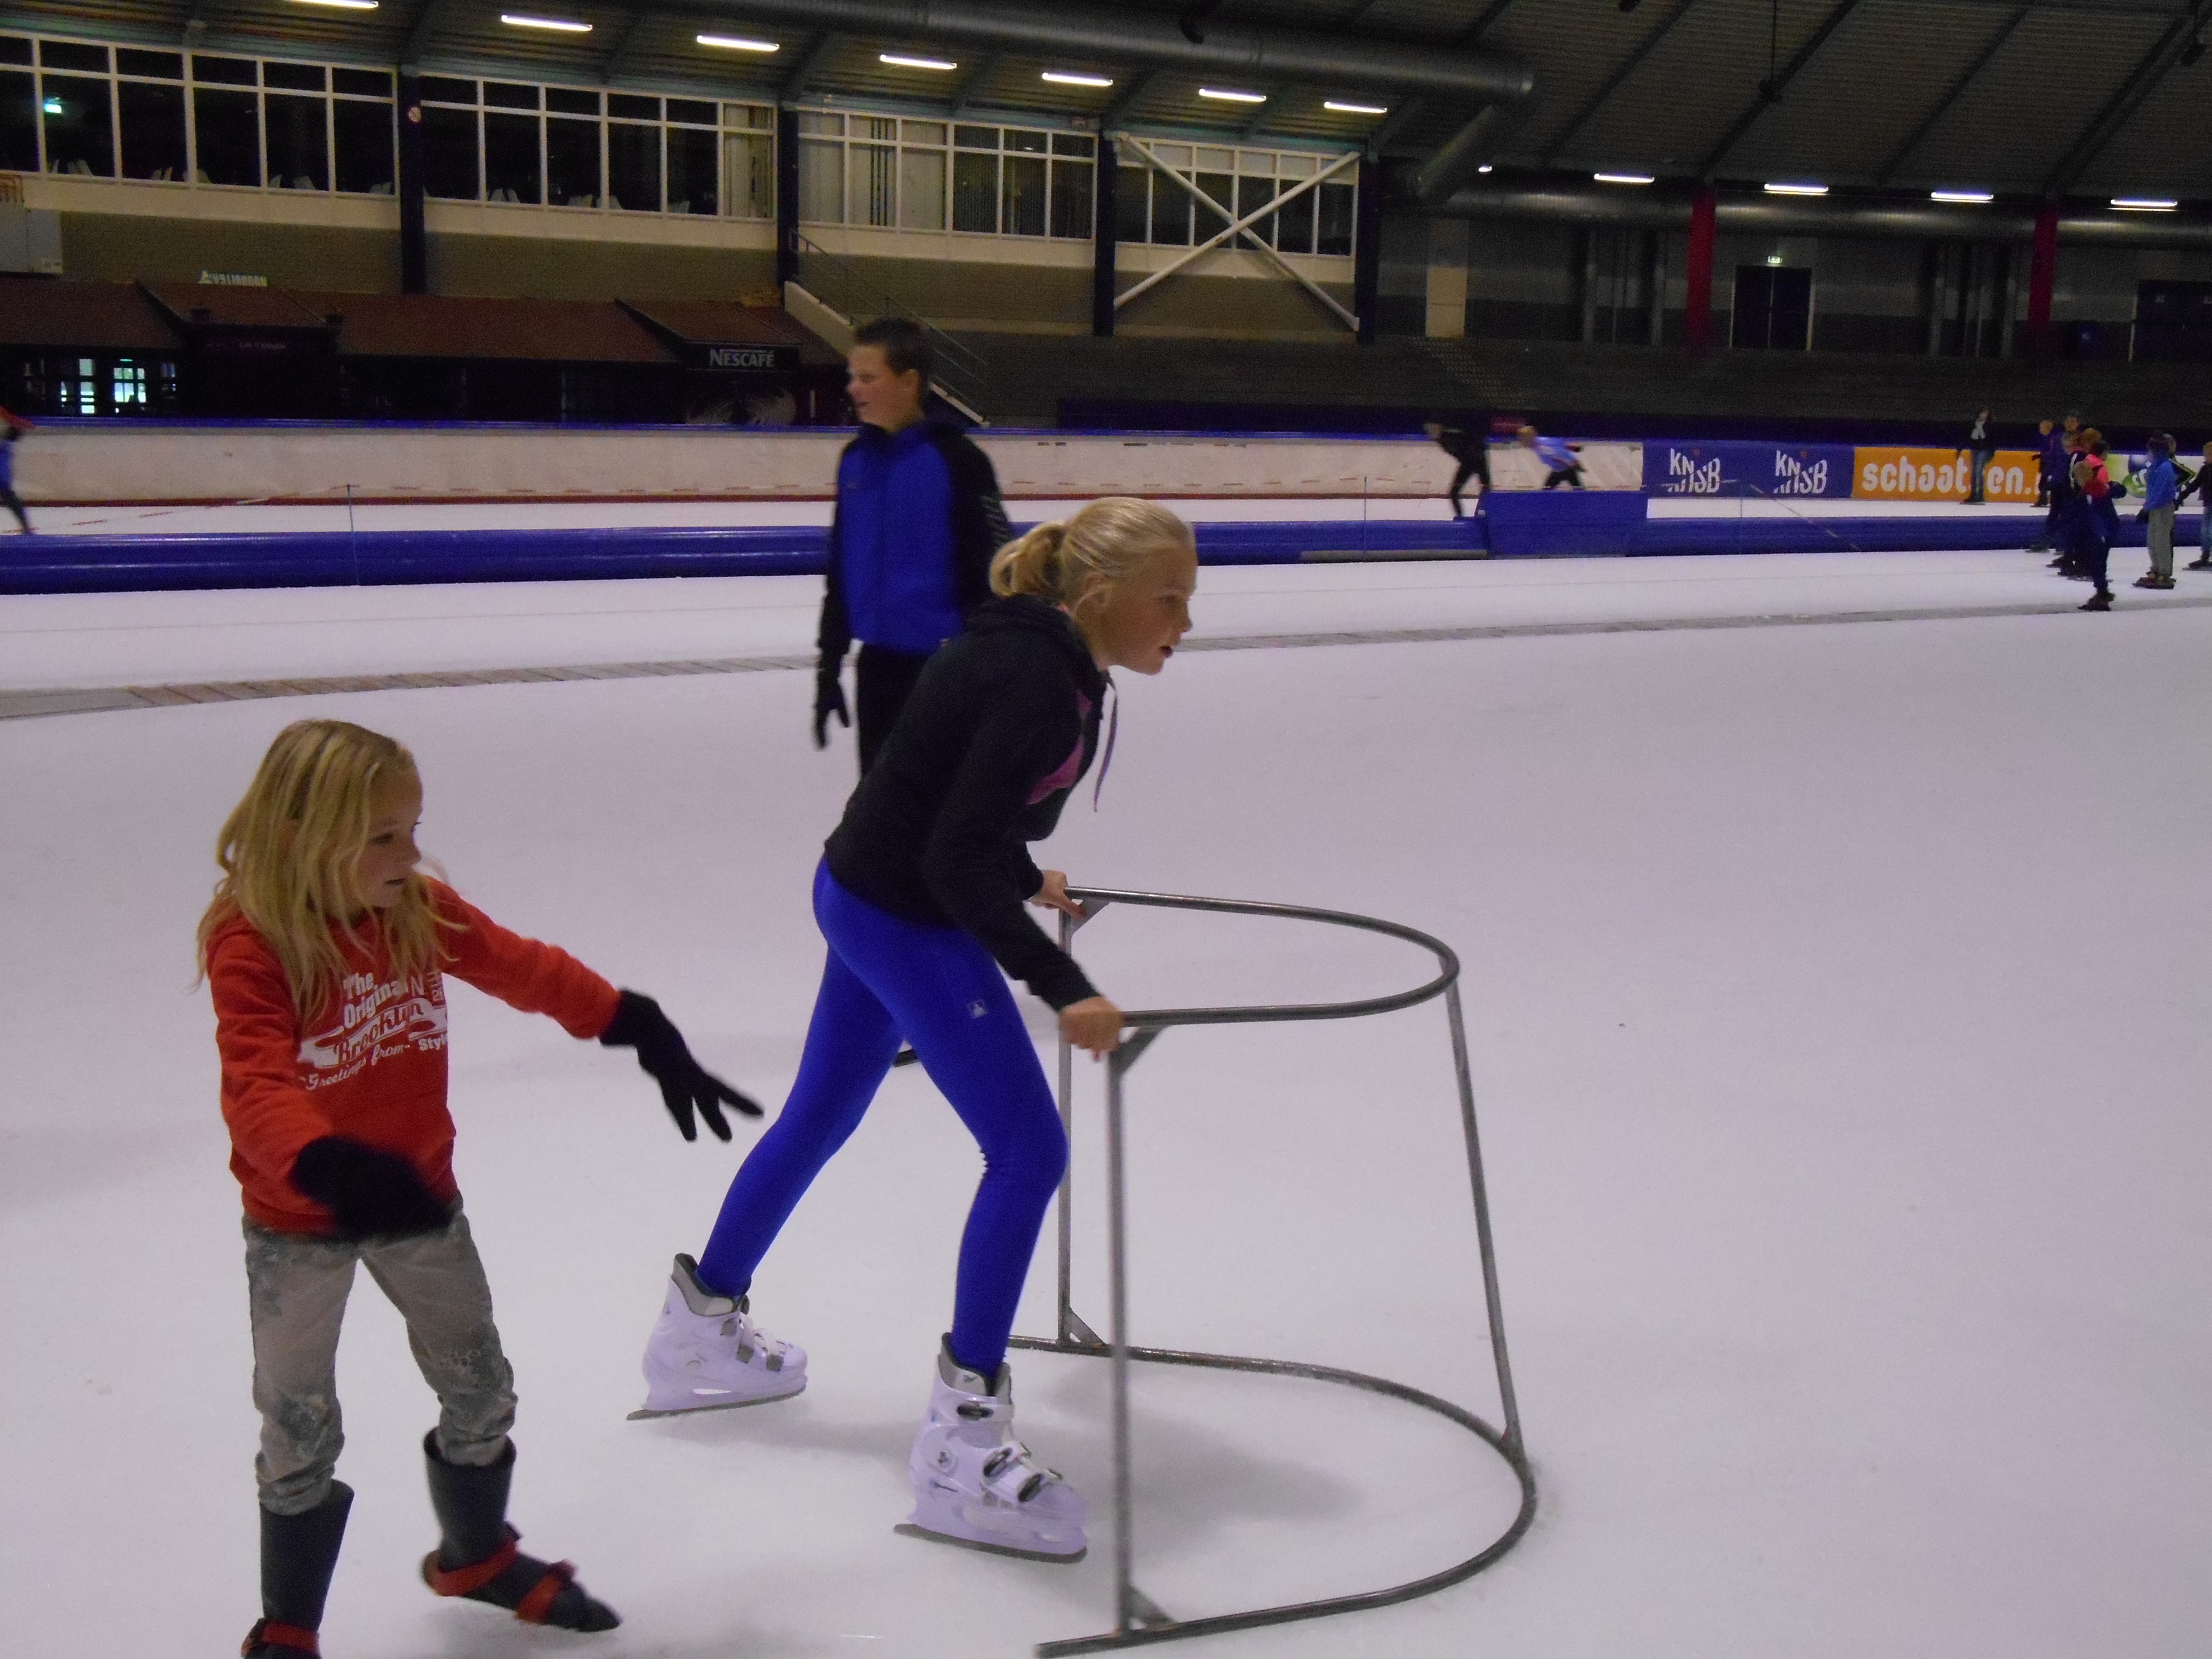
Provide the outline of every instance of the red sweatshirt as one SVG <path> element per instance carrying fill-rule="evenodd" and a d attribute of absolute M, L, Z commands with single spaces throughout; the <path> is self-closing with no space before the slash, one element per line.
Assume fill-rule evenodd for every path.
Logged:
<path fill-rule="evenodd" d="M 252 925 L 240 917 L 221 927 L 210 943 L 209 966 L 222 1064 L 221 1106 L 233 1140 L 231 1167 L 242 1185 L 246 1212 L 263 1226 L 286 1232 L 319 1234 L 332 1231 L 329 1211 L 292 1188 L 288 1176 L 301 1148 L 324 1135 L 343 1135 L 409 1158 L 431 1191 L 449 1200 L 459 1194 L 451 1167 L 455 1127 L 447 1109 L 447 1005 L 439 969 L 404 977 L 395 973 L 374 915 L 356 929 L 366 950 L 339 943 L 348 967 L 336 996 L 304 1023 L 295 1012 L 289 983 L 274 952 Z M 609 982 L 557 948 L 506 931 L 441 884 L 428 884 L 439 915 L 465 927 L 439 930 L 447 972 L 520 1010 L 551 1015 L 575 1038 L 596 1037 L 608 1029 L 619 994 Z"/>

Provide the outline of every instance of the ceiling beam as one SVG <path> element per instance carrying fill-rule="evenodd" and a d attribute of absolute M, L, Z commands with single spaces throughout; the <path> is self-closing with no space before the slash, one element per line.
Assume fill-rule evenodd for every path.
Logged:
<path fill-rule="evenodd" d="M 811 40 L 779 85 L 777 92 L 779 101 L 787 102 L 804 95 L 814 76 L 818 72 L 837 39 L 833 31 L 824 29 Z"/>
<path fill-rule="evenodd" d="M 1367 148 L 1371 154 L 1379 158 L 1386 146 L 1422 112 L 1423 100 L 1418 96 L 1407 96 L 1398 103 L 1367 138 Z"/>
<path fill-rule="evenodd" d="M 1862 3 L 1862 0 L 1840 0 L 1780 70 L 1759 85 L 1758 96 L 1739 116 L 1699 164 L 1698 177 L 1710 179 L 1731 151 L 1767 109 L 1780 101 L 1785 88 L 1803 70 L 1837 30 Z"/>
<path fill-rule="evenodd" d="M 1131 112 L 1151 91 L 1165 71 L 1155 69 L 1139 73 L 1099 117 L 1099 130 L 1103 134 L 1124 125 Z"/>
<path fill-rule="evenodd" d="M 1568 143 L 1606 105 L 1663 40 L 1698 3 L 1698 0 L 1678 0 L 1673 9 L 1639 40 L 1616 65 L 1612 72 L 1547 144 L 1540 159 L 1549 167 Z"/>
<path fill-rule="evenodd" d="M 2212 0 L 2199 0 L 2170 24 L 2097 112 L 2043 183 L 2045 197 L 2057 197 L 2071 187 L 2178 63 L 2179 54 L 2201 27 Z"/>
<path fill-rule="evenodd" d="M 1492 0 L 1457 39 L 1457 45 L 1470 46 L 1478 43 L 1489 29 L 1516 3 L 1516 0 Z"/>
<path fill-rule="evenodd" d="M 1879 182 L 1887 185 L 1903 165 L 1948 113 L 2031 15 L 2033 7 L 2018 4 L 2010 15 L 1999 25 L 1982 48 L 1879 167 L 1876 176 Z"/>
<path fill-rule="evenodd" d="M 404 70 L 412 71 L 421 62 L 444 10 L 446 0 L 422 0 L 410 24 L 399 54 L 399 63 Z"/>
<path fill-rule="evenodd" d="M 996 68 L 1002 55 L 995 52 L 985 52 L 975 59 L 953 88 L 950 100 L 951 112 L 956 120 L 968 111 L 971 95 Z"/>

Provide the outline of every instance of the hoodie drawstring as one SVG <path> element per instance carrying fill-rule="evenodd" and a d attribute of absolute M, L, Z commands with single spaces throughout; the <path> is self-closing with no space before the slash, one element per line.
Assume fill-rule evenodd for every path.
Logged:
<path fill-rule="evenodd" d="M 1099 772 L 1094 785 L 1093 805 L 1094 813 L 1098 810 L 1103 787 L 1110 767 L 1118 731 L 1118 693 L 1109 675 L 1105 677 L 1105 693 L 1109 703 L 1108 732 L 1101 759 Z"/>

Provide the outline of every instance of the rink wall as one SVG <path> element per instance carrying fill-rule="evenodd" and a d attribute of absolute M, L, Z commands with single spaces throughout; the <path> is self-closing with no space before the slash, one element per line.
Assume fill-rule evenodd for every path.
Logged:
<path fill-rule="evenodd" d="M 448 423 L 314 423 L 58 420 L 42 423 L 16 453 L 18 487 L 33 504 L 73 506 L 534 501 L 825 501 L 849 429 L 761 429 L 725 427 L 595 427 Z M 990 456 L 1009 500 L 1084 498 L 1119 492 L 1164 498 L 1423 499 L 1442 495 L 1455 463 L 1425 437 L 992 431 L 972 434 Z M 1586 483 L 1596 488 L 1638 491 L 1644 485 L 1642 446 L 1612 442 L 1583 447 Z M 1545 473 L 1531 453 L 1516 447 L 1497 450 L 1492 471 L 1501 489 L 1534 489 Z"/>

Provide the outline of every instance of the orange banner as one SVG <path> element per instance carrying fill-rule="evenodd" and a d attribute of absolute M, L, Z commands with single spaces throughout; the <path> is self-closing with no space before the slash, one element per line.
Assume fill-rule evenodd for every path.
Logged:
<path fill-rule="evenodd" d="M 1937 448 L 1858 447 L 1851 493 L 1855 499 L 1921 501 L 1961 501 L 1970 494 L 1972 478 L 1972 459 L 1966 452 Z M 2039 463 L 2036 451 L 2002 450 L 1997 452 L 1984 478 L 1984 496 L 1990 502 L 2033 504 L 2037 495 Z"/>

